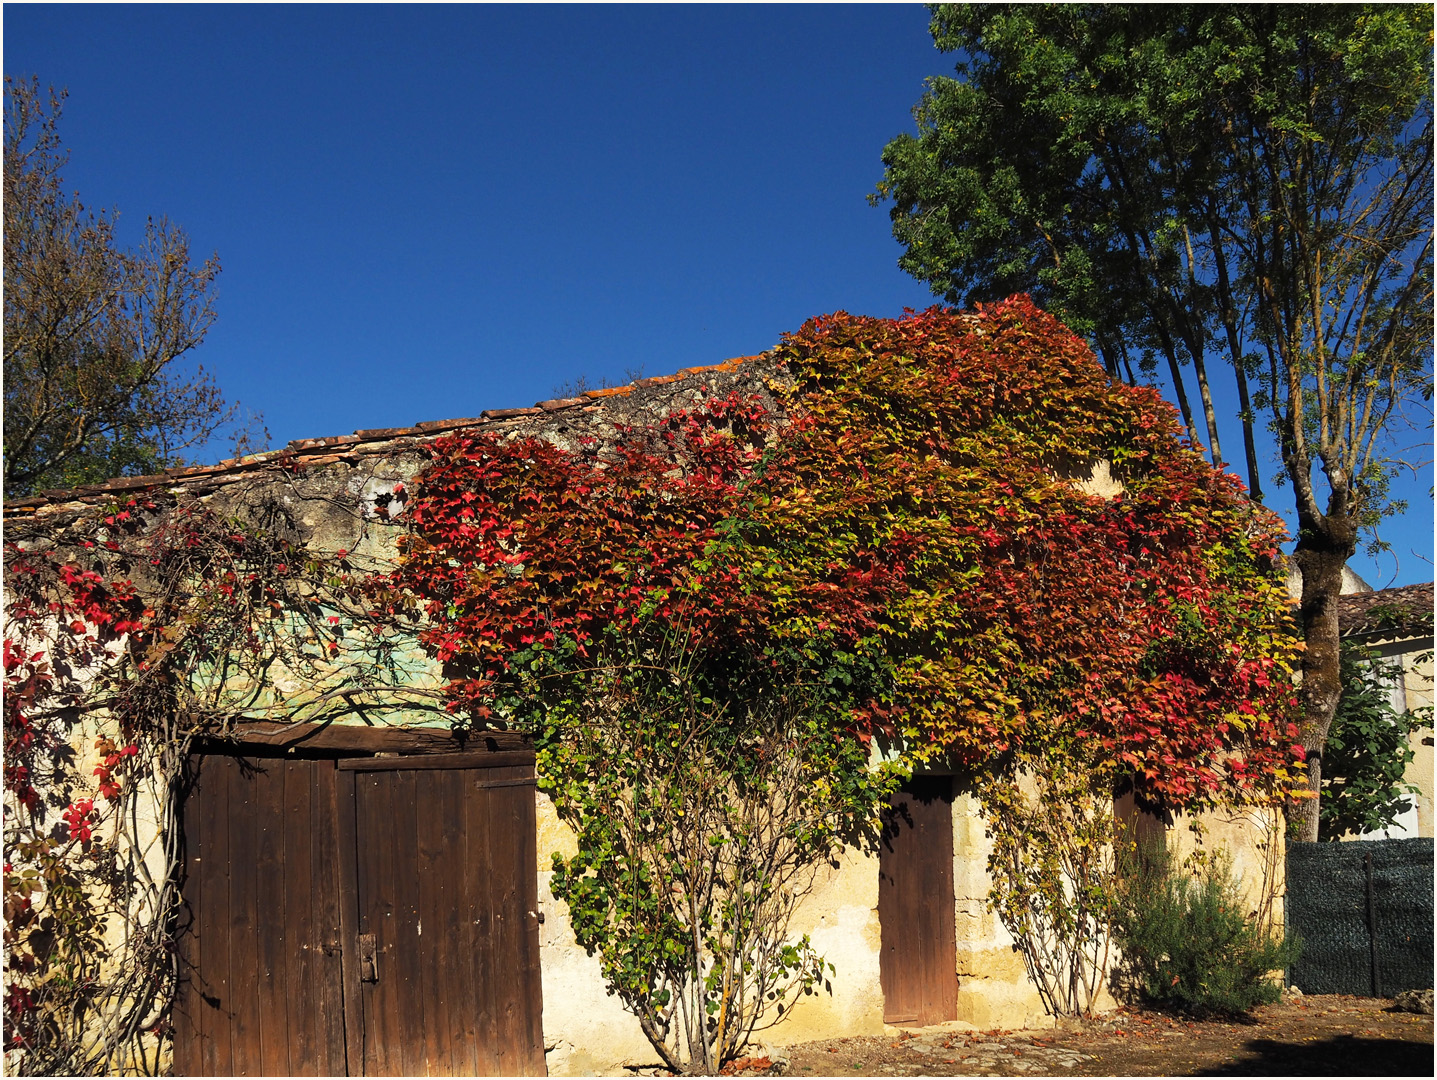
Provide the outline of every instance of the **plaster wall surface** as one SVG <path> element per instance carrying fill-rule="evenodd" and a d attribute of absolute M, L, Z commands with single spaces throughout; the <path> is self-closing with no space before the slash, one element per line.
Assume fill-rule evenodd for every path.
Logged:
<path fill-rule="evenodd" d="M 598 957 L 589 957 L 575 940 L 566 905 L 550 892 L 551 854 L 572 855 L 577 849 L 573 832 L 560 820 L 548 796 L 536 795 L 540 906 L 546 918 L 540 928 L 546 1058 L 551 1075 L 612 1075 L 628 1068 L 661 1064 L 636 1021 L 606 989 Z M 878 865 L 877 856 L 849 848 L 835 866 L 825 866 L 817 873 L 812 890 L 796 911 L 790 932 L 794 939 L 808 933 L 815 950 L 834 966 L 829 988 L 799 999 L 794 1008 L 770 1027 L 754 1033 L 755 1043 L 778 1046 L 820 1038 L 883 1033 L 883 1000 L 879 978 Z"/>
<path fill-rule="evenodd" d="M 1434 836 L 1434 730 L 1430 727 L 1411 733 L 1410 744 L 1415 759 L 1409 763 L 1404 779 L 1419 790 L 1414 798 L 1417 823 L 1415 836 L 1430 838 Z M 1427 709 L 1430 721 L 1434 700 L 1433 653 L 1430 640 L 1422 651 L 1407 651 L 1402 654 L 1402 679 L 1406 710 Z"/>
<path fill-rule="evenodd" d="M 540 911 L 545 918 L 540 927 L 540 955 L 543 992 L 543 1026 L 546 1061 L 550 1075 L 567 1076 L 622 1073 L 625 1067 L 660 1064 L 634 1017 L 623 1009 L 620 999 L 607 993 L 598 956 L 591 957 L 577 944 L 569 919 L 567 905 L 553 897 L 550 887 L 552 854 L 571 856 L 577 852 L 576 836 L 558 817 L 552 802 L 544 793 L 536 793 L 536 841 Z"/>
<path fill-rule="evenodd" d="M 955 919 L 958 985 L 957 1018 L 961 1025 L 981 1030 L 1043 1026 L 1046 1014 L 1036 989 L 1029 978 L 1016 942 L 989 907 L 987 898 L 992 882 L 986 866 L 992 845 L 978 798 L 969 792 L 958 791 L 953 802 Z"/>
<path fill-rule="evenodd" d="M 1232 876 L 1247 904 L 1247 912 L 1268 926 L 1283 926 L 1283 897 L 1285 893 L 1285 816 L 1276 808 L 1250 808 L 1209 811 L 1194 815 L 1178 814 L 1167 834 L 1167 849 L 1177 866 L 1187 865 L 1195 870 L 1200 863 L 1227 862 Z"/>

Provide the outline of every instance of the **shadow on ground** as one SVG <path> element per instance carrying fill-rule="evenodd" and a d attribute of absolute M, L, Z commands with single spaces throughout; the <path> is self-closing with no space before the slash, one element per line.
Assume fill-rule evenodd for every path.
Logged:
<path fill-rule="evenodd" d="M 1319 1076 L 1433 1076 L 1433 1046 L 1429 1044 L 1341 1035 L 1298 1044 L 1261 1038 L 1247 1042 L 1232 1060 L 1220 1066 L 1197 1070 L 1191 1075 L 1234 1076 L 1265 1076 L 1284 1075 Z"/>

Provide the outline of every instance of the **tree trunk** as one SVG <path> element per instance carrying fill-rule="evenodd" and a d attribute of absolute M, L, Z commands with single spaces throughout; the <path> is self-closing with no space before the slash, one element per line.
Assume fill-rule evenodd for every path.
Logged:
<path fill-rule="evenodd" d="M 1235 354 L 1234 369 L 1239 396 L 1239 415 L 1242 421 L 1245 454 L 1251 500 L 1261 504 L 1264 498 L 1261 485 L 1261 479 L 1253 432 L 1254 420 L 1250 402 L 1247 379 L 1240 357 Z"/>
<path fill-rule="evenodd" d="M 1318 814 L 1322 775 L 1322 755 L 1340 696 L 1338 600 L 1341 594 L 1343 567 L 1356 549 L 1356 528 L 1349 516 L 1326 515 L 1314 518 L 1299 514 L 1299 540 L 1293 556 L 1302 574 L 1301 616 L 1305 645 L 1301 664 L 1302 680 L 1300 697 L 1303 708 L 1301 736 L 1307 756 L 1308 788 L 1316 794 L 1313 798 L 1297 800 L 1290 810 L 1298 841 L 1316 841 L 1318 837 Z"/>

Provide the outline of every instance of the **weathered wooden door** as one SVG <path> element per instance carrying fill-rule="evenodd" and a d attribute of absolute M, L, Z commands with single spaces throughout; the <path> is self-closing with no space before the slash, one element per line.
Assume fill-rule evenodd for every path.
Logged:
<path fill-rule="evenodd" d="M 879 909 L 881 929 L 880 979 L 885 998 L 884 1022 L 899 1025 L 928 1025 L 956 1019 L 957 990 L 952 822 L 952 777 L 943 776 L 915 776 L 894 798 L 885 819 L 880 855 Z"/>
<path fill-rule="evenodd" d="M 174 1009 L 174 1072 L 178 1075 L 344 1075 L 346 1060 L 341 996 L 342 946 L 337 876 L 333 762 L 203 754 L 194 761 L 194 783 L 185 812 L 186 873 L 180 930 L 180 984 Z"/>
<path fill-rule="evenodd" d="M 185 811 L 186 875 L 180 933 L 181 978 L 174 1013 L 176 1075 L 427 1075 L 544 1074 L 538 953 L 532 753 L 392 755 L 301 760 L 246 750 L 244 754 L 199 754 Z"/>
<path fill-rule="evenodd" d="M 354 1043 L 366 1075 L 544 1075 L 544 1057 L 538 1000 L 539 974 L 533 765 L 473 769 L 470 755 L 441 755 L 427 760 L 398 758 L 347 761 L 340 764 L 342 802 L 353 806 L 354 823 L 342 822 L 341 835 L 351 831 L 357 839 L 354 908 L 358 913 L 358 991 L 362 1030 Z"/>

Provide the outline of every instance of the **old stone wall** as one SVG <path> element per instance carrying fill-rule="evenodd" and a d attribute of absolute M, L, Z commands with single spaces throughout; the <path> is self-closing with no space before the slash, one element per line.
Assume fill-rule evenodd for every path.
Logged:
<path fill-rule="evenodd" d="M 380 572 L 395 563 L 397 538 L 406 526 L 407 489 L 427 461 L 426 445 L 437 435 L 471 432 L 503 438 L 536 436 L 571 449 L 582 439 L 608 445 L 622 426 L 650 426 L 676 408 L 691 407 L 727 394 L 754 395 L 772 405 L 770 387 L 779 376 L 763 357 L 749 357 L 522 409 L 492 410 L 477 417 L 421 423 L 409 428 L 374 429 L 343 436 L 297 440 L 285 448 L 209 466 L 179 469 L 155 476 L 117 478 L 97 485 L 4 502 L 6 541 L 25 550 L 61 549 L 66 559 L 85 559 L 85 551 L 63 552 L 66 530 L 80 521 L 101 517 L 131 497 L 150 507 L 131 511 L 151 528 L 181 507 L 196 503 L 287 537 L 304 549 L 332 554 L 344 549 L 357 569 Z M 356 640 L 353 654 L 345 647 L 319 667 L 320 678 L 294 671 L 281 660 L 271 665 L 262 684 L 250 685 L 231 677 L 222 686 L 231 701 L 244 703 L 246 720 L 296 722 L 333 718 L 333 691 L 354 688 L 362 644 Z M 396 642 L 392 657 L 398 694 L 366 692 L 336 723 L 390 726 L 449 726 L 442 709 L 420 704 L 428 690 L 433 701 L 444 682 L 438 666 L 412 640 Z M 119 863 L 139 880 L 163 880 L 166 842 L 175 832 L 163 785 L 144 775 L 131 776 L 115 842 Z M 102 713 L 84 713 L 66 732 L 75 775 L 87 779 L 99 761 L 95 743 L 100 736 L 119 737 L 113 721 Z M 116 1062 L 121 1070 L 153 1074 L 168 1068 L 166 1044 L 149 1032 L 130 1049 L 132 1060 Z M 563 951 L 546 946 L 546 980 L 556 985 L 555 1000 L 565 1000 Z M 124 920 L 113 915 L 104 923 L 102 939 L 116 957 L 125 935 Z M 592 961 L 586 971 L 590 994 L 623 1017 L 613 999 L 607 999 Z M 141 561 L 122 568 L 143 594 L 152 584 Z M 201 669 L 190 674 L 200 683 L 217 676 Z M 153 893 L 134 888 L 132 907 Z M 553 847 L 540 845 L 545 865 Z M 559 936 L 569 931 L 561 918 Z"/>

